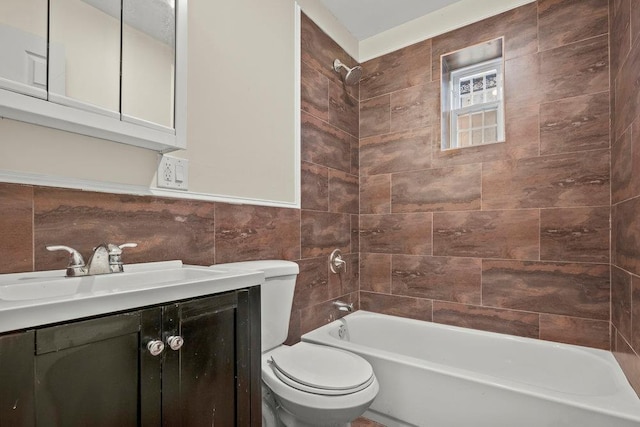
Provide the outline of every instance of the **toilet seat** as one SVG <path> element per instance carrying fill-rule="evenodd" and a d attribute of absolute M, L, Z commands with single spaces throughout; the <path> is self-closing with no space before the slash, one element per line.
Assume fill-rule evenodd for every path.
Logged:
<path fill-rule="evenodd" d="M 327 396 L 335 396 L 355 393 L 369 387 L 375 379 L 371 365 L 359 356 L 340 349 L 302 342 L 290 347 L 281 347 L 272 352 L 268 361 L 276 377 L 289 386 L 305 392 Z"/>

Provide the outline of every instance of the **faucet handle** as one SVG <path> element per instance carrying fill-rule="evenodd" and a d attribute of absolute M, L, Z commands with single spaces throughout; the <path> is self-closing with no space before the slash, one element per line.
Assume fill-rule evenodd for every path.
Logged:
<path fill-rule="evenodd" d="M 84 260 L 81 254 L 76 250 L 70 247 L 62 245 L 51 245 L 45 247 L 49 251 L 65 251 L 69 253 L 69 263 L 67 267 L 66 276 L 76 276 L 84 274 L 83 268 L 85 264 Z"/>
<path fill-rule="evenodd" d="M 124 271 L 121 257 L 122 253 L 122 249 L 127 248 L 131 248 L 139 246 L 137 243 L 125 243 L 120 245 L 110 244 L 107 245 L 109 256 L 109 263 L 111 272 L 122 272 Z"/>

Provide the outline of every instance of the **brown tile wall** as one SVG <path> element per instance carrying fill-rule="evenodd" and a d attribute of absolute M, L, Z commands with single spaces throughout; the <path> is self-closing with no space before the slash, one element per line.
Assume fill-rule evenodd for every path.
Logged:
<path fill-rule="evenodd" d="M 610 349 L 610 181 L 608 1 L 604 0 L 541 0 L 366 62 L 360 89 L 360 304 L 363 309 L 486 330 Z M 440 55 L 503 35 L 505 40 L 506 143 L 441 152 L 439 105 Z M 640 253 L 620 241 L 626 265 L 640 266 Z M 631 206 L 619 213 L 626 228 L 638 225 Z M 618 161 L 630 167 L 632 156 L 624 156 Z M 619 190 L 628 193 L 633 181 Z M 627 281 L 627 293 L 631 299 L 631 281 Z"/>
<path fill-rule="evenodd" d="M 640 225 L 638 218 L 640 206 L 640 96 L 637 85 L 640 72 L 640 3 L 635 0 L 609 0 L 611 47 L 611 129 L 611 196 L 612 200 L 611 215 L 612 221 L 611 262 L 612 266 L 611 285 L 611 297 L 612 349 L 635 390 L 640 394 Z"/>

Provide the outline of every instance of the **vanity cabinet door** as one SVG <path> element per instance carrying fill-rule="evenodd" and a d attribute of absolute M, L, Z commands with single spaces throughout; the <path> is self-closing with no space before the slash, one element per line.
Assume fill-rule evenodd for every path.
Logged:
<path fill-rule="evenodd" d="M 37 426 L 117 426 L 122 427 L 154 424 L 146 420 L 159 420 L 159 404 L 153 402 L 159 397 L 160 358 L 147 356 L 146 335 L 154 335 L 152 330 L 144 331 L 141 325 L 144 320 L 155 319 L 156 326 L 160 324 L 160 309 L 149 310 L 115 315 L 40 329 L 36 331 L 35 385 Z M 155 378 L 157 392 L 151 388 Z M 156 337 L 160 335 L 157 328 Z"/>
<path fill-rule="evenodd" d="M 259 287 L 176 304 L 165 307 L 165 339 L 179 335 L 185 342 L 179 350 L 166 349 L 163 377 L 163 426 L 208 426 L 261 425 L 259 371 L 253 375 L 257 380 L 252 383 L 252 371 L 259 362 L 259 295 Z M 251 321 L 257 319 L 258 336 L 256 336 L 255 324 Z M 251 317 L 251 307 L 255 313 Z M 257 302 L 258 312 L 254 310 Z"/>
<path fill-rule="evenodd" d="M 33 379 L 34 365 L 34 348 L 35 342 L 34 331 L 25 332 L 0 336 L 0 426 L 13 426 L 30 427 L 35 425 L 34 406 L 34 383 Z"/>

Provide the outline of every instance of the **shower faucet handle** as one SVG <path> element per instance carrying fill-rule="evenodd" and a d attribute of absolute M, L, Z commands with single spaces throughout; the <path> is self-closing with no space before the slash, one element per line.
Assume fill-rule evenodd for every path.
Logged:
<path fill-rule="evenodd" d="M 336 249 L 329 255 L 329 265 L 332 272 L 337 274 L 342 271 L 347 272 L 347 265 L 346 261 L 342 257 L 340 249 Z"/>

